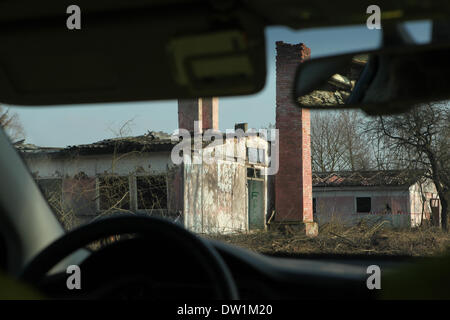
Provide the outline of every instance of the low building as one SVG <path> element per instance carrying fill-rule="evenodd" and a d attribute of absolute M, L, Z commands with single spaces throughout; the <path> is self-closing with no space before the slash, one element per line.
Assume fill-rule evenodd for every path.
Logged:
<path fill-rule="evenodd" d="M 223 135 L 217 132 L 224 140 L 219 143 L 215 140 L 207 142 L 200 140 L 200 148 L 180 149 L 181 146 L 194 147 L 195 141 L 182 145 L 167 134 L 160 132 L 150 132 L 146 135 L 102 140 L 96 143 L 58 148 L 43 148 L 25 144 L 16 146 L 22 155 L 34 177 L 60 219 L 69 228 L 111 213 L 128 212 L 167 217 L 183 224 L 187 229 L 200 233 L 227 233 L 266 228 L 267 190 L 268 142 L 258 134 L 249 131 L 244 135 Z M 174 163 L 172 150 L 183 150 L 182 163 Z M 217 118 L 217 107 L 208 112 Z M 216 120 L 212 129 L 218 130 Z M 191 117 L 192 113 L 184 113 Z"/>
<path fill-rule="evenodd" d="M 435 185 L 429 180 L 420 179 L 421 174 L 406 170 L 398 171 L 392 170 L 390 171 L 358 171 L 313 173 L 313 209 L 315 220 L 322 224 L 332 221 L 337 221 L 347 224 L 355 224 L 363 220 L 372 223 L 376 221 L 385 220 L 395 227 L 413 227 L 418 226 L 423 222 L 439 225 L 440 221 L 440 204 Z"/>

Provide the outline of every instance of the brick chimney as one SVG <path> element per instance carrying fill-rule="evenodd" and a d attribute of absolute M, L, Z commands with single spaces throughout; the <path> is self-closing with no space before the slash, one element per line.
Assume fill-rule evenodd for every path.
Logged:
<path fill-rule="evenodd" d="M 217 97 L 211 98 L 204 98 L 190 99 L 178 100 L 178 120 L 179 128 L 182 128 L 192 132 L 194 131 L 194 121 L 199 121 L 200 127 L 198 128 L 198 132 L 202 132 L 210 129 L 217 130 L 219 129 L 218 108 L 219 101 Z"/>
<path fill-rule="evenodd" d="M 310 49 L 301 43 L 293 45 L 278 41 L 276 45 L 277 54 L 276 59 L 276 126 L 279 131 L 279 170 L 275 178 L 275 203 L 276 211 L 275 222 L 281 224 L 305 224 L 307 235 L 317 235 L 317 224 L 313 222 L 312 193 L 312 178 L 310 132 L 310 113 L 308 109 L 298 107 L 293 98 L 293 89 L 295 73 L 298 65 L 310 57 Z"/>

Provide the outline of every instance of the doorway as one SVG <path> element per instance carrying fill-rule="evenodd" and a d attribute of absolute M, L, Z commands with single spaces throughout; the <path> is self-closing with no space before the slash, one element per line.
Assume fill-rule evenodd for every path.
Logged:
<path fill-rule="evenodd" d="M 432 225 L 436 226 L 440 226 L 440 203 L 439 198 L 432 198 L 431 200 L 430 198 L 431 216 Z"/>
<path fill-rule="evenodd" d="M 261 229 L 265 229 L 264 208 L 264 180 L 247 179 L 248 191 L 248 212 L 249 226 L 249 230 Z"/>

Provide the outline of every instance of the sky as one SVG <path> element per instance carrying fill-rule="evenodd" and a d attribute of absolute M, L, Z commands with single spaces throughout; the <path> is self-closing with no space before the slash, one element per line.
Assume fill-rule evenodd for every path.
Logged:
<path fill-rule="evenodd" d="M 177 128 L 177 100 L 164 101 L 79 105 L 59 107 L 27 107 L 9 106 L 19 117 L 26 133 L 26 142 L 42 146 L 62 147 L 70 145 L 89 143 L 118 136 L 119 129 L 127 122 L 125 135 L 141 135 L 151 131 L 163 131 L 171 133 Z M 259 93 L 247 96 L 219 98 L 219 126 L 221 130 L 232 129 L 235 123 L 247 122 L 251 128 L 259 128 L 275 123 L 275 41 L 282 41 L 293 44 L 303 43 L 311 49 L 311 58 L 374 49 L 378 48 L 381 38 L 380 30 L 370 30 L 365 26 L 355 26 L 311 29 L 299 31 L 283 27 L 271 27 L 266 29 L 267 71 L 266 87 Z M 408 22 L 407 27 L 417 42 L 424 43 L 430 38 L 431 30 L 430 23 L 425 20 L 415 22 Z"/>

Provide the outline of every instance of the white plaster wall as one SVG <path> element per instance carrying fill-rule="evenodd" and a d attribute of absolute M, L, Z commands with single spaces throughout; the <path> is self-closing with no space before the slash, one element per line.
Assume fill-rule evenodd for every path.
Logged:
<path fill-rule="evenodd" d="M 152 153 L 141 153 L 112 156 L 113 155 L 84 155 L 73 158 L 64 158 L 34 157 L 26 158 L 26 162 L 29 168 L 30 172 L 39 178 L 52 178 L 68 176 L 70 177 L 82 172 L 91 177 L 108 173 L 112 173 L 120 175 L 129 175 L 136 172 L 149 173 L 154 174 L 167 172 L 167 166 L 171 167 L 173 165 L 171 161 L 169 152 L 154 152 Z"/>
<path fill-rule="evenodd" d="M 435 186 L 429 178 L 425 183 L 422 184 L 422 191 L 419 183 L 414 184 L 409 188 L 410 196 L 411 220 L 411 224 L 413 227 L 420 226 L 422 218 L 422 207 L 424 204 L 424 211 L 431 213 L 431 208 L 429 200 L 432 198 L 438 198 L 437 190 Z M 425 203 L 423 203 L 422 192 L 426 193 L 426 198 Z"/>
<path fill-rule="evenodd" d="M 248 206 L 247 175 L 246 146 L 265 149 L 265 156 L 267 160 L 268 142 L 259 137 L 248 137 L 239 139 L 226 139 L 222 145 L 210 145 L 204 148 L 202 155 L 214 153 L 219 158 L 207 164 L 204 160 L 201 164 L 184 163 L 184 216 L 185 227 L 192 231 L 200 233 L 228 233 L 248 231 Z M 264 174 L 266 168 L 262 165 L 255 165 L 255 168 L 261 169 L 262 176 L 264 181 L 264 212 L 267 212 L 267 178 Z"/>

